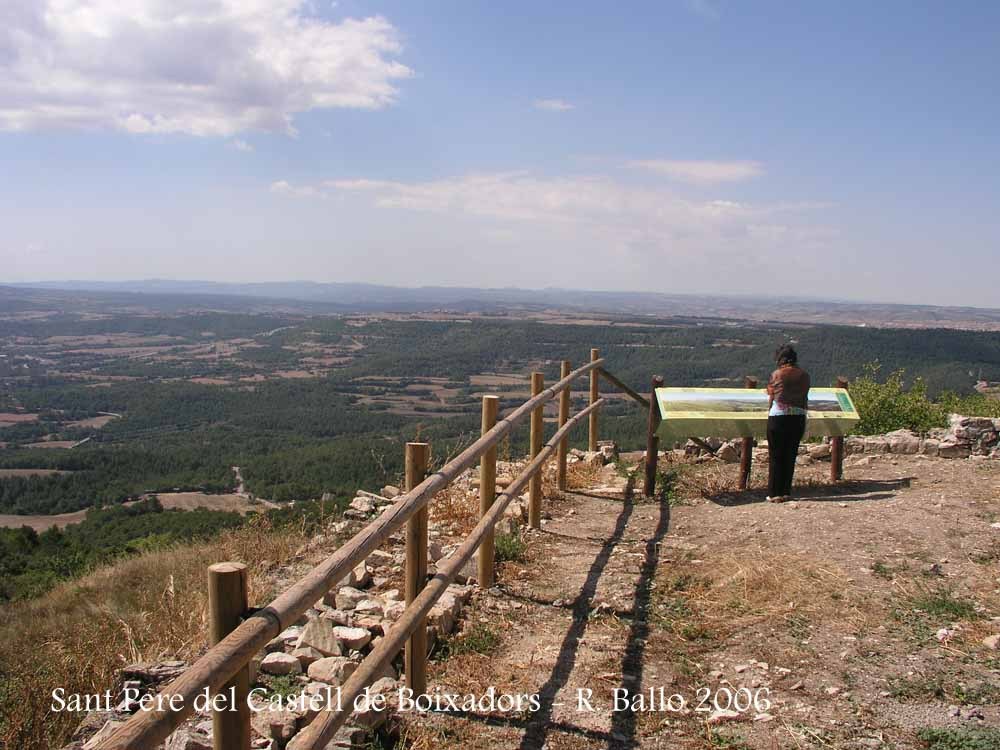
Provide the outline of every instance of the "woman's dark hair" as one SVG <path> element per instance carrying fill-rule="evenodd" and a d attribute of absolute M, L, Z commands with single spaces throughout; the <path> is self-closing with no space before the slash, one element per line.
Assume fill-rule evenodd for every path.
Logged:
<path fill-rule="evenodd" d="M 789 364 L 793 365 L 797 364 L 797 351 L 789 344 L 784 344 L 777 349 L 775 355 L 776 363 L 780 366 L 785 364 Z"/>

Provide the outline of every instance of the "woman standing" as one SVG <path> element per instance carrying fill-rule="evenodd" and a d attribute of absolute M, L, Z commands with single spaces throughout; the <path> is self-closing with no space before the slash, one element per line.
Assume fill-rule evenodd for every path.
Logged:
<path fill-rule="evenodd" d="M 769 502 L 783 502 L 790 499 L 794 468 L 800 442 L 805 432 L 810 376 L 797 363 L 797 353 L 791 345 L 785 344 L 778 349 L 775 356 L 777 368 L 772 374 L 768 383 L 769 405 L 767 434 L 769 454 L 769 494 L 767 498 Z"/>

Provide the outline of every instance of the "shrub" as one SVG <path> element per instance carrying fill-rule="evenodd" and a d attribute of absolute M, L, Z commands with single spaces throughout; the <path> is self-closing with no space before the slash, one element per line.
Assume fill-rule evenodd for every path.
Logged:
<path fill-rule="evenodd" d="M 916 378 L 907 390 L 904 386 L 903 371 L 896 371 L 888 375 L 883 382 L 879 382 L 880 365 L 876 362 L 865 367 L 863 375 L 851 384 L 851 396 L 860 414 L 860 421 L 855 431 L 861 434 L 878 434 L 901 429 L 910 429 L 923 434 L 933 428 L 946 426 L 949 409 L 928 399 L 926 385 L 922 379 Z"/>
<path fill-rule="evenodd" d="M 472 653 L 483 655 L 489 655 L 495 653 L 501 645 L 501 633 L 499 629 L 482 623 L 476 623 L 460 634 L 453 635 L 442 640 L 439 656 L 443 659 L 458 655 Z"/>
<path fill-rule="evenodd" d="M 956 728 L 930 728 L 922 729 L 918 732 L 918 736 L 928 750 L 994 750 L 1000 746 L 1000 730 L 979 727 L 973 728 L 960 727 Z"/>
<path fill-rule="evenodd" d="M 946 391 L 939 396 L 938 402 L 947 413 L 956 413 L 966 416 L 1000 418 L 1000 400 L 991 398 L 981 394 L 977 394 L 962 396 L 950 391 Z"/>
<path fill-rule="evenodd" d="M 517 562 L 523 560 L 526 546 L 519 533 L 516 531 L 513 533 L 498 533 L 495 537 L 495 559 L 499 562 Z"/>

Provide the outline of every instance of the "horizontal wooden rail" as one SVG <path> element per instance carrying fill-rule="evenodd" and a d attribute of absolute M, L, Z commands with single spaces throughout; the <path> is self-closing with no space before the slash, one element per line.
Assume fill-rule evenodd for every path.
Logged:
<path fill-rule="evenodd" d="M 326 745 L 350 716 L 355 701 L 392 660 L 415 629 L 423 623 L 426 616 L 474 553 L 486 535 L 500 519 L 508 504 L 519 495 L 557 449 L 559 444 L 572 428 L 605 404 L 605 399 L 600 399 L 575 415 L 547 442 L 536 456 L 496 500 L 459 547 L 448 557 L 438 563 L 437 572 L 391 628 L 341 687 L 338 701 L 340 705 L 329 707 L 293 738 L 286 750 L 315 750 Z"/>
<path fill-rule="evenodd" d="M 605 360 L 597 357 L 517 408 L 461 453 L 400 498 L 335 552 L 264 608 L 256 611 L 219 643 L 212 647 L 187 670 L 163 689 L 153 709 L 137 713 L 98 746 L 97 750 L 148 750 L 163 741 L 192 713 L 197 696 L 207 688 L 214 693 L 240 670 L 280 632 L 297 621 L 310 607 L 429 502 L 431 498 L 477 461 L 490 448 L 495 445 L 534 410 L 571 386 L 576 379 L 601 367 Z"/>
<path fill-rule="evenodd" d="M 646 409 L 649 409 L 649 400 L 644 397 L 615 376 L 603 368 L 599 368 L 599 374 L 614 386 L 618 388 L 640 404 Z"/>

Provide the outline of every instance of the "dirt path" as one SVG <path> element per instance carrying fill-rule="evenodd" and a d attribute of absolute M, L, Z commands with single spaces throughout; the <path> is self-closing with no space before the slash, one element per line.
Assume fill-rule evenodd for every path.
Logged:
<path fill-rule="evenodd" d="M 1000 654 L 982 641 L 1000 630 L 1000 467 L 997 462 L 949 461 L 912 457 L 882 457 L 848 469 L 848 481 L 833 488 L 823 483 L 828 463 L 801 468 L 796 504 L 765 504 L 761 493 L 732 493 L 735 467 L 715 464 L 682 467 L 670 498 L 625 500 L 622 493 L 577 492 L 545 500 L 549 517 L 540 532 L 530 533 L 525 561 L 505 564 L 499 587 L 479 595 L 461 637 L 471 648 L 434 664 L 431 683 L 445 692 L 481 695 L 491 686 L 503 693 L 538 693 L 537 712 L 437 714 L 405 726 L 410 747 L 552 748 L 925 748 L 928 728 L 958 736 L 1000 726 Z M 665 698 L 675 694 L 687 701 L 684 711 L 612 711 L 617 689 L 634 697 L 662 687 Z M 730 693 L 757 704 L 726 715 Z M 622 485 L 607 466 L 597 484 Z M 500 642 L 477 644 L 475 633 L 493 632 Z"/>

